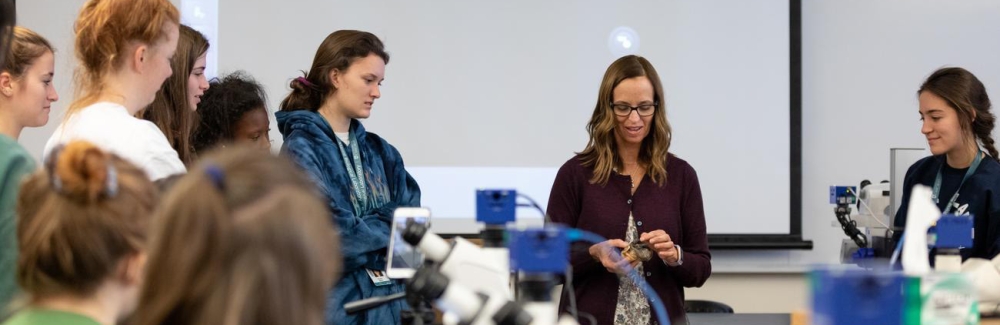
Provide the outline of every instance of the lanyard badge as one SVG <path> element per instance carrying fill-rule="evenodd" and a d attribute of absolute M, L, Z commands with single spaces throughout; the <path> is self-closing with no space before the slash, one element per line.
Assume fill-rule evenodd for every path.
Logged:
<path fill-rule="evenodd" d="M 964 184 L 975 172 L 981 162 L 983 154 L 979 149 L 974 160 L 965 174 L 954 194 L 945 206 L 945 208 L 942 214 L 949 214 L 953 206 L 959 195 L 959 193 Z M 932 197 L 935 203 L 939 205 L 940 198 L 939 198 L 942 182 L 942 174 L 941 169 L 943 169 L 943 164 L 938 170 L 933 187 Z"/>
<path fill-rule="evenodd" d="M 345 145 L 341 139 L 337 138 L 336 139 L 346 169 L 351 180 L 353 193 L 355 198 L 354 207 L 355 216 L 359 216 L 363 213 L 362 208 L 367 206 L 368 202 L 367 192 L 367 188 L 364 178 L 364 173 L 363 164 L 360 155 L 360 151 L 354 128 L 349 131 L 350 150 L 352 153 L 353 162 L 347 157 Z"/>

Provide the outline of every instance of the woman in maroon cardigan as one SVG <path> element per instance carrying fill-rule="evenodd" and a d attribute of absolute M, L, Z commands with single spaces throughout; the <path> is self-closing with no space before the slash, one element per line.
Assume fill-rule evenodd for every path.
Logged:
<path fill-rule="evenodd" d="M 591 138 L 586 148 L 561 167 L 554 182 L 548 206 L 551 221 L 597 233 L 610 240 L 602 244 L 575 248 L 571 256 L 576 301 L 580 312 L 592 314 L 599 324 L 649 324 L 655 317 L 645 296 L 623 273 L 623 266 L 630 263 L 646 280 L 664 303 L 672 322 L 685 320 L 683 287 L 700 287 L 712 273 L 701 192 L 696 173 L 687 162 L 668 153 L 672 132 L 666 119 L 661 82 L 653 66 L 644 58 L 630 55 L 618 59 L 607 69 L 600 88 L 598 101 L 587 128 Z M 631 254 L 624 259 L 610 247 L 635 247 L 652 249 L 646 261 Z M 560 308 L 565 311 L 569 298 L 563 297 Z"/>

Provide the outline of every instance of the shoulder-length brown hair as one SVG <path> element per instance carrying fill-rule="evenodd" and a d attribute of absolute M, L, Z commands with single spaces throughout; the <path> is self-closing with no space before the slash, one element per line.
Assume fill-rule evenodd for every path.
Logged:
<path fill-rule="evenodd" d="M 178 44 L 176 53 L 171 63 L 173 74 L 163 84 L 152 103 L 142 112 L 137 115 L 152 122 L 163 132 L 170 144 L 177 152 L 180 159 L 185 165 L 190 165 L 194 161 L 192 145 L 190 139 L 195 122 L 195 116 L 194 107 L 189 107 L 188 82 L 196 60 L 207 52 L 209 48 L 209 43 L 206 37 L 196 30 L 185 25 L 180 25 Z"/>
<path fill-rule="evenodd" d="M 638 161 L 646 166 L 646 173 L 656 184 L 663 185 L 667 179 L 667 158 L 672 136 L 671 128 L 666 118 L 663 90 L 659 76 L 650 62 L 641 56 L 629 55 L 620 58 L 611 64 L 607 69 L 600 87 L 597 101 L 592 117 L 586 127 L 590 137 L 587 147 L 579 154 L 584 165 L 595 169 L 589 183 L 605 185 L 614 169 L 623 169 L 623 163 L 618 154 L 614 131 L 618 121 L 612 110 L 613 91 L 623 80 L 638 77 L 647 77 L 654 88 L 654 100 L 657 104 L 649 134 L 642 141 Z"/>
<path fill-rule="evenodd" d="M 139 325 L 192 324 L 246 325 L 296 324 L 322 325 L 327 294 L 340 272 L 340 253 L 336 230 L 329 217 L 329 211 L 306 176 L 288 160 L 256 149 L 236 146 L 206 156 L 166 194 L 154 217 L 146 276 L 141 293 L 137 312 Z"/>

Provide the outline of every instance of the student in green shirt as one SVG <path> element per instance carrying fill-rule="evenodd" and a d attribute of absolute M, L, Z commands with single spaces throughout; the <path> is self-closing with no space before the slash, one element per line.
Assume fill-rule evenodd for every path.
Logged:
<path fill-rule="evenodd" d="M 146 259 L 147 228 L 158 196 L 156 188 L 144 171 L 116 156 L 108 153 L 87 142 L 73 141 L 51 153 L 45 169 L 30 176 L 21 188 L 17 204 L 17 240 L 19 255 L 16 271 L 18 282 L 27 303 L 1 325 L 46 325 L 50 324 L 73 325 L 113 325 L 131 314 L 135 308 Z"/>
<path fill-rule="evenodd" d="M 4 63 L 0 65 L 0 320 L 6 315 L 8 303 L 17 291 L 14 272 L 17 256 L 14 209 L 18 190 L 23 179 L 36 169 L 35 161 L 17 141 L 22 130 L 26 127 L 43 127 L 48 121 L 51 104 L 59 99 L 52 82 L 54 73 L 54 50 L 47 40 L 33 31 L 20 27 L 14 27 L 6 53 Z"/>

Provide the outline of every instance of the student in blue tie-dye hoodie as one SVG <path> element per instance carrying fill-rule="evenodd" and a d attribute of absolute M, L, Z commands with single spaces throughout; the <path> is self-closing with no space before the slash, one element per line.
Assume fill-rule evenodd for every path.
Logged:
<path fill-rule="evenodd" d="M 365 270 L 384 270 L 392 216 L 396 207 L 420 206 L 420 192 L 415 180 L 406 172 L 400 153 L 380 136 L 367 132 L 358 120 L 369 117 L 373 102 L 380 97 L 379 89 L 389 57 L 378 37 L 366 32 L 344 30 L 331 33 L 318 48 L 311 70 L 304 76 L 291 81 L 292 92 L 282 102 L 276 116 L 284 141 L 282 153 L 292 159 L 310 175 L 328 200 L 332 215 L 340 229 L 344 262 L 344 274 L 327 301 L 327 324 L 398 324 L 405 301 L 398 300 L 358 314 L 347 315 L 342 305 L 353 301 L 405 291 L 399 280 L 378 286 Z"/>

